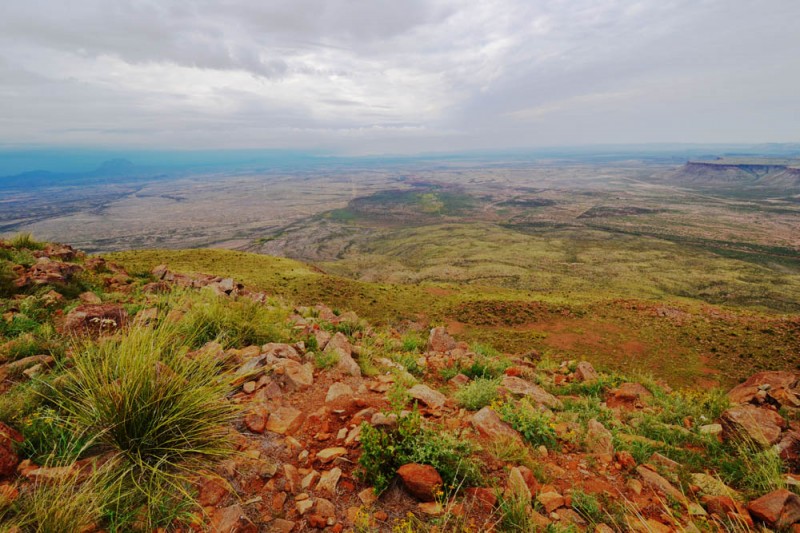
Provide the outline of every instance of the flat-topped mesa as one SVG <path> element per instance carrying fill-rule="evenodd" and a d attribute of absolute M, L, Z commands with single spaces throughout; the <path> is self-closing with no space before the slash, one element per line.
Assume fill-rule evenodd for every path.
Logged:
<path fill-rule="evenodd" d="M 691 186 L 708 187 L 723 187 L 727 186 L 744 187 L 774 188 L 778 189 L 791 188 L 800 188 L 800 160 L 757 160 L 722 159 L 711 161 L 689 161 L 682 167 L 667 177 L 669 181 Z"/>

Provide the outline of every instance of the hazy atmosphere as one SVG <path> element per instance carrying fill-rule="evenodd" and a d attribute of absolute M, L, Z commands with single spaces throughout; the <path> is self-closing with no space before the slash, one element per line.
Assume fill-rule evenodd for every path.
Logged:
<path fill-rule="evenodd" d="M 800 0 L 0 0 L 0 533 L 769 533 L 800 532 Z"/>
<path fill-rule="evenodd" d="M 35 0 L 0 4 L 0 146 L 9 149 L 36 146 L 110 146 L 134 148 L 317 148 L 352 154 L 530 146 L 657 142 L 783 142 L 797 140 L 800 125 L 800 33 L 796 28 L 800 6 L 795 0 L 699 0 L 443 1 L 195 1 Z"/>

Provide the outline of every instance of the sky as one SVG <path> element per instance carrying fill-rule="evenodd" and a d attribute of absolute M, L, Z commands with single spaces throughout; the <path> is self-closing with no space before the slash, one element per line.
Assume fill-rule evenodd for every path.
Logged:
<path fill-rule="evenodd" d="M 322 150 L 351 155 L 627 143 L 747 143 L 800 141 L 800 0 L 350 0 L 3 0 L 0 4 L 0 149 L 45 147 L 101 147 L 143 149 L 283 149 Z"/>

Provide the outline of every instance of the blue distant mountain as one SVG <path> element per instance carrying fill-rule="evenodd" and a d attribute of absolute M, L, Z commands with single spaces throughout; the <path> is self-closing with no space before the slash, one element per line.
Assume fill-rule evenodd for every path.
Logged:
<path fill-rule="evenodd" d="M 156 179 L 165 175 L 156 168 L 138 166 L 126 159 L 119 158 L 106 161 L 94 170 L 83 172 L 55 172 L 43 170 L 34 170 L 0 178 L 0 188 L 24 188 L 54 186 L 86 185 L 92 183 L 102 183 L 121 182 L 140 179 Z"/>

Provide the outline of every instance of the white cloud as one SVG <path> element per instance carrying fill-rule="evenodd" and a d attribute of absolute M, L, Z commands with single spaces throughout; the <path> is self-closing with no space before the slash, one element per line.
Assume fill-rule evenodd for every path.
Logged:
<path fill-rule="evenodd" d="M 32 0 L 0 4 L 0 144 L 89 145 L 200 147 L 263 147 L 336 148 L 351 152 L 402 151 L 596 142 L 693 141 L 701 142 L 788 141 L 800 139 L 800 102 L 795 96 L 800 88 L 800 35 L 794 28 L 800 9 L 796 0 L 769 0 L 760 4 L 742 0 L 540 0 L 434 1 L 412 0 L 245 0 L 211 1 L 168 0 L 72 1 Z M 730 128 L 731 117 L 742 116 L 739 128 Z"/>

